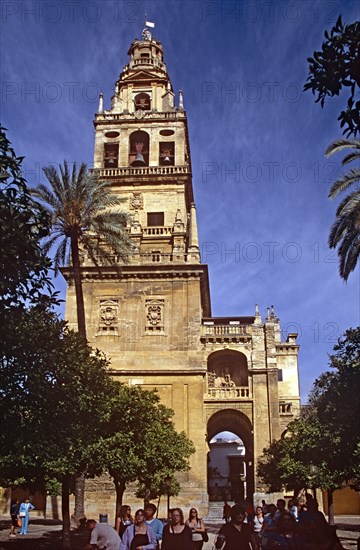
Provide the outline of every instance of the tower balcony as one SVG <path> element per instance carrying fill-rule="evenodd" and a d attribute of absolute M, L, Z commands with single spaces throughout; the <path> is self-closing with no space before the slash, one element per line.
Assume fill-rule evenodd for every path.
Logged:
<path fill-rule="evenodd" d="M 173 227 L 171 226 L 146 226 L 142 228 L 142 235 L 143 237 L 147 237 L 162 236 L 169 237 L 172 235 L 173 231 Z"/>
<path fill-rule="evenodd" d="M 230 342 L 240 343 L 241 342 L 249 342 L 252 338 L 250 324 L 243 323 L 239 320 L 235 321 L 223 319 L 220 323 L 215 320 L 203 320 L 201 328 L 201 340 L 203 343 Z"/>
<path fill-rule="evenodd" d="M 183 110 L 179 110 L 167 111 L 163 112 L 154 110 L 139 110 L 131 113 L 125 110 L 126 111 L 116 113 L 111 111 L 99 113 L 96 113 L 95 118 L 95 124 L 104 123 L 112 123 L 118 121 L 130 120 L 135 122 L 142 119 L 158 121 L 159 120 L 165 120 L 169 121 L 182 120 L 186 119 L 186 112 Z"/>
<path fill-rule="evenodd" d="M 246 386 L 222 387 L 209 387 L 208 385 L 206 393 L 204 397 L 205 400 L 247 400 L 251 399 L 250 388 Z"/>
<path fill-rule="evenodd" d="M 102 168 L 98 169 L 98 174 L 100 178 L 143 176 L 156 176 L 189 174 L 191 173 L 189 165 L 182 165 L 180 166 L 157 166 L 135 167 L 130 166 L 126 167 L 108 168 Z"/>
<path fill-rule="evenodd" d="M 166 67 L 165 63 L 154 57 L 153 58 L 149 57 L 148 58 L 144 57 L 138 57 L 140 58 L 135 58 L 130 61 L 128 65 L 126 65 L 124 71 L 135 68 L 135 67 L 146 66 L 150 66 L 158 68 L 166 72 Z"/>

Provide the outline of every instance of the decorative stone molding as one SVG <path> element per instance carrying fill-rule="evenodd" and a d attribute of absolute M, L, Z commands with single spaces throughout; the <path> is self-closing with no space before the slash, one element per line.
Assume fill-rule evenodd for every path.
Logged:
<path fill-rule="evenodd" d="M 160 332 L 164 331 L 164 299 L 148 299 L 145 301 L 146 317 L 145 331 L 149 333 Z"/>
<path fill-rule="evenodd" d="M 131 197 L 130 198 L 130 209 L 135 210 L 139 210 L 143 209 L 143 197 L 142 193 L 133 193 Z"/>
<path fill-rule="evenodd" d="M 119 307 L 118 300 L 100 300 L 99 311 L 99 322 L 97 334 L 100 335 L 118 335 L 118 321 Z"/>

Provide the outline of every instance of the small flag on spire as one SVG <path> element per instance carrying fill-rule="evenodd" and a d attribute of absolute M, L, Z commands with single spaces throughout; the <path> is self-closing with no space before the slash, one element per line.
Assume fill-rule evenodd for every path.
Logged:
<path fill-rule="evenodd" d="M 155 23 L 147 21 L 145 21 L 145 26 L 150 27 L 148 28 L 153 28 L 155 27 Z"/>

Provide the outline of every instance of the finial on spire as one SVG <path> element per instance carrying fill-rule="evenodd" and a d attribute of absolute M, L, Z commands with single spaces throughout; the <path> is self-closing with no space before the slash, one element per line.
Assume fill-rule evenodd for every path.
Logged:
<path fill-rule="evenodd" d="M 184 110 L 183 98 L 183 94 L 182 90 L 179 90 L 179 108 L 180 110 Z"/>
<path fill-rule="evenodd" d="M 255 316 L 259 316 L 259 309 L 258 304 L 255 304 Z"/>
<path fill-rule="evenodd" d="M 100 92 L 99 97 L 99 102 L 98 113 L 103 113 L 103 94 L 104 93 Z"/>
<path fill-rule="evenodd" d="M 267 310 L 267 320 L 271 319 L 270 318 L 270 307 L 268 307 Z"/>
<path fill-rule="evenodd" d="M 271 309 L 271 316 L 274 317 L 275 317 L 274 307 L 272 304 Z"/>

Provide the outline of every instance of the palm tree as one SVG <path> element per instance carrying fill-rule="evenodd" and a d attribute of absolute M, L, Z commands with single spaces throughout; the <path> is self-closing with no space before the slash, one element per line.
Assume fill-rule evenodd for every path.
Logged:
<path fill-rule="evenodd" d="M 64 160 L 64 166 L 59 165 L 59 173 L 53 165 L 42 169 L 51 187 L 41 184 L 33 190 L 33 194 L 42 202 L 51 219 L 52 229 L 50 237 L 45 241 L 44 247 L 45 253 L 54 248 L 54 266 L 56 275 L 62 265 L 71 265 L 75 288 L 78 330 L 81 335 L 86 339 L 86 330 L 85 313 L 82 282 L 81 253 L 86 252 L 95 265 L 113 264 L 116 257 L 126 264 L 132 245 L 126 231 L 126 225 L 128 217 L 120 208 L 122 201 L 111 190 L 111 183 L 104 181 L 99 181 L 95 173 L 89 173 L 86 164 L 82 163 L 79 169 L 75 163 L 71 172 L 68 163 Z"/>
<path fill-rule="evenodd" d="M 70 265 L 75 286 L 75 291 L 77 312 L 78 332 L 86 339 L 86 329 L 85 312 L 82 283 L 81 253 L 86 252 L 95 265 L 114 264 L 114 257 L 126 263 L 132 246 L 126 231 L 127 214 L 122 211 L 120 207 L 122 200 L 111 191 L 111 183 L 104 181 L 99 181 L 95 173 L 89 173 L 86 164 L 82 163 L 79 168 L 74 164 L 71 171 L 68 164 L 65 160 L 63 166 L 59 165 L 59 173 L 52 165 L 43 169 L 50 186 L 40 184 L 31 192 L 41 201 L 51 220 L 52 230 L 44 245 L 45 253 L 54 248 L 54 259 L 55 275 L 59 270 L 60 266 Z M 75 520 L 84 517 L 84 499 L 85 479 L 81 474 L 76 480 L 75 497 Z"/>
<path fill-rule="evenodd" d="M 336 211 L 336 219 L 331 229 L 329 236 L 329 244 L 330 248 L 334 248 L 338 247 L 339 267 L 340 276 L 346 281 L 351 273 L 355 268 L 360 254 L 360 191 L 359 186 L 355 184 L 360 181 L 360 168 L 357 167 L 352 169 L 334 182 L 329 192 L 329 198 L 333 199 L 352 186 L 352 190 L 340 203 Z M 326 149 L 325 156 L 329 157 L 337 152 L 349 149 L 353 150 L 342 159 L 342 165 L 346 165 L 354 161 L 359 161 L 360 157 L 360 140 L 341 139 L 334 142 Z"/>

